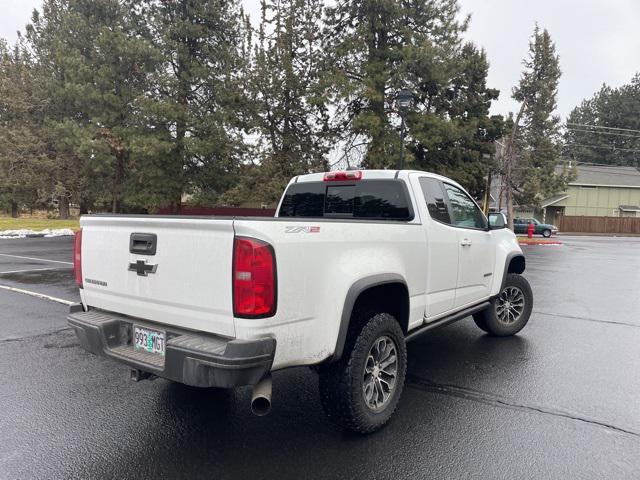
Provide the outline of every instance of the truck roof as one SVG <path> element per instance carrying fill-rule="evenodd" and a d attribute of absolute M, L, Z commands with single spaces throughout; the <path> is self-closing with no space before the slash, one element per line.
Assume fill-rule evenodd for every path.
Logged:
<path fill-rule="evenodd" d="M 423 174 L 449 182 L 459 186 L 459 184 L 451 179 L 431 172 L 415 170 L 389 170 L 375 169 L 369 170 L 365 169 L 361 169 L 362 175 L 362 180 L 381 179 L 389 179 L 400 178 L 406 180 L 410 174 L 415 173 Z M 324 179 L 325 172 L 319 172 L 321 173 L 316 173 L 301 175 L 293 178 L 290 183 L 318 182 Z"/>

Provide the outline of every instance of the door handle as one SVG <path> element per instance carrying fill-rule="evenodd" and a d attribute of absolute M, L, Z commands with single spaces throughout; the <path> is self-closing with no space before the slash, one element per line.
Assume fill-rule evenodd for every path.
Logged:
<path fill-rule="evenodd" d="M 463 246 L 471 246 L 473 242 L 468 239 L 464 239 L 460 241 L 460 245 Z"/>

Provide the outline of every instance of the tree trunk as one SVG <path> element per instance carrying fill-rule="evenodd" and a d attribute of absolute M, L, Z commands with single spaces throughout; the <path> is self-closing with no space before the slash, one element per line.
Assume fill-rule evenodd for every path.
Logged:
<path fill-rule="evenodd" d="M 367 95 L 369 102 L 369 111 L 377 118 L 376 126 L 370 123 L 366 133 L 372 137 L 367 150 L 366 161 L 366 167 L 371 169 L 394 168 L 397 162 L 392 156 L 388 155 L 386 143 L 387 139 L 385 134 L 388 121 L 387 113 L 385 109 L 386 84 L 388 79 L 388 72 L 378 72 L 365 78 L 365 82 L 371 90 Z M 379 27 L 376 13 L 372 12 L 369 20 L 370 38 L 368 42 L 368 64 L 377 66 L 378 68 L 386 62 L 389 52 L 387 42 L 388 33 L 385 26 Z"/>
<path fill-rule="evenodd" d="M 69 217 L 69 202 L 68 197 L 64 196 L 66 195 L 61 195 L 58 199 L 59 218 L 62 219 L 68 219 Z"/>
<path fill-rule="evenodd" d="M 488 216 L 490 208 L 491 188 L 491 175 L 492 175 L 491 171 L 489 171 L 487 177 L 487 181 L 485 185 L 485 192 L 483 202 L 483 208 L 484 214 Z"/>
<path fill-rule="evenodd" d="M 516 117 L 512 131 L 508 141 L 506 155 L 505 184 L 506 192 L 507 196 L 506 200 L 507 202 L 508 228 L 514 231 L 514 216 L 513 193 L 514 184 L 513 173 L 513 169 L 515 158 L 515 141 L 520 119 L 525 111 L 526 103 L 524 100 Z"/>
<path fill-rule="evenodd" d="M 171 174 L 175 175 L 175 187 L 169 195 L 171 199 L 171 209 L 176 214 L 180 214 L 182 210 L 182 194 L 185 188 L 184 168 L 187 156 L 185 140 L 188 126 L 187 123 L 189 108 L 189 97 L 191 89 L 191 81 L 189 73 L 189 66 L 195 57 L 196 53 L 196 47 L 194 39 L 187 35 L 179 40 L 184 48 L 178 48 L 176 73 L 177 83 L 176 99 L 179 106 L 179 110 L 176 120 L 176 133 L 174 153 L 175 157 L 175 162 L 172 167 L 176 170 Z M 183 0 L 181 4 L 181 10 L 180 14 L 182 21 L 189 22 L 189 2 Z"/>
<path fill-rule="evenodd" d="M 116 152 L 116 162 L 113 180 L 112 193 L 112 213 L 121 213 L 122 207 L 122 184 L 124 180 L 126 156 L 124 149 L 119 148 Z"/>
<path fill-rule="evenodd" d="M 514 230 L 514 216 L 513 193 L 513 188 L 507 188 L 507 205 L 508 227 L 509 229 Z"/>
<path fill-rule="evenodd" d="M 14 218 L 18 218 L 19 214 L 18 203 L 13 200 L 11 200 L 11 217 Z"/>
<path fill-rule="evenodd" d="M 177 196 L 171 203 L 171 213 L 176 215 L 180 215 L 182 213 L 182 209 L 181 196 Z"/>

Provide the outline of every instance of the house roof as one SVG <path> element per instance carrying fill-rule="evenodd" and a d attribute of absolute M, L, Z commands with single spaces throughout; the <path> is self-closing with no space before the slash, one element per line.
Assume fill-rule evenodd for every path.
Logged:
<path fill-rule="evenodd" d="M 570 195 L 566 194 L 559 194 L 553 196 L 546 199 L 541 202 L 541 208 L 545 208 L 558 202 L 565 199 Z"/>
<path fill-rule="evenodd" d="M 568 184 L 573 185 L 608 186 L 631 187 L 640 188 L 640 171 L 634 167 L 610 166 L 578 165 L 575 167 L 577 174 L 577 178 Z"/>
<path fill-rule="evenodd" d="M 636 212 L 640 211 L 640 206 L 626 205 L 619 205 L 619 209 L 623 211 L 636 211 Z"/>

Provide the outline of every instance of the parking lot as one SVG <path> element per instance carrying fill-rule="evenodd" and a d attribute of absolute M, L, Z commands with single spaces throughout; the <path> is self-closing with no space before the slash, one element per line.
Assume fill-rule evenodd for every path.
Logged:
<path fill-rule="evenodd" d="M 409 345 L 408 383 L 394 420 L 382 431 L 366 437 L 341 432 L 326 421 L 318 400 L 316 374 L 307 368 L 282 371 L 274 375 L 273 411 L 268 417 L 254 417 L 249 410 L 250 389 L 226 392 L 193 389 L 161 380 L 131 383 L 126 367 L 82 351 L 66 323 L 67 304 L 79 300 L 71 273 L 71 238 L 0 240 L 0 478 L 39 478 L 591 478 L 640 478 L 640 238 L 563 237 L 564 246 L 523 246 L 535 299 L 534 312 L 528 326 L 518 336 L 499 339 L 485 335 L 468 319 L 433 332 Z"/>

